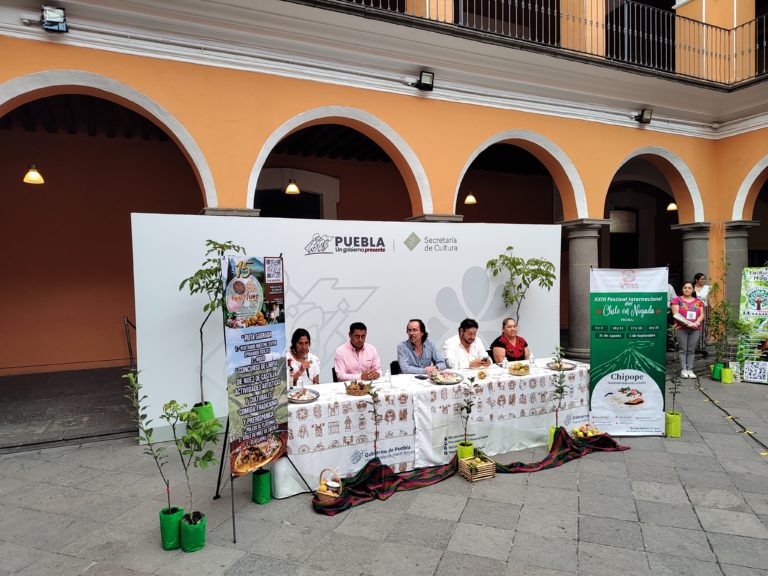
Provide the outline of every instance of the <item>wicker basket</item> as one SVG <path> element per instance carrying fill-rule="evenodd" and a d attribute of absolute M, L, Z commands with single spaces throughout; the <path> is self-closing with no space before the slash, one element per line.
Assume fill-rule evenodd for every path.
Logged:
<path fill-rule="evenodd" d="M 330 468 L 324 468 L 320 473 L 319 477 L 320 479 L 320 485 L 315 492 L 315 495 L 319 502 L 333 502 L 339 498 L 343 492 L 343 486 L 341 478 L 337 472 Z M 324 484 L 323 480 L 337 482 L 340 486 L 338 494 L 324 491 L 320 491 L 320 489 Z M 324 474 L 329 473 L 328 478 L 324 478 Z"/>
<path fill-rule="evenodd" d="M 472 482 L 495 477 L 496 462 L 486 456 L 487 462 L 481 463 L 483 464 L 469 463 L 475 459 L 473 458 L 459 460 L 459 474 L 468 480 Z"/>
<path fill-rule="evenodd" d="M 365 383 L 361 381 L 354 381 L 349 384 L 345 384 L 345 390 L 348 395 L 357 396 L 363 396 L 369 394 L 371 389 L 370 383 Z"/>

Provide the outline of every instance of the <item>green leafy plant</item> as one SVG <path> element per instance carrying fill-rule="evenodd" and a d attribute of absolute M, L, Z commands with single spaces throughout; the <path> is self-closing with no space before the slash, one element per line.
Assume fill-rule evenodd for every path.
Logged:
<path fill-rule="evenodd" d="M 562 408 L 563 401 L 567 393 L 571 390 L 571 386 L 566 383 L 566 376 L 564 371 L 563 350 L 559 345 L 554 348 L 552 363 L 555 367 L 557 374 L 553 391 L 553 397 L 556 401 L 555 406 L 555 428 L 559 427 L 559 412 Z"/>
<path fill-rule="evenodd" d="M 679 388 L 681 384 L 681 378 L 675 373 L 668 381 L 668 391 L 672 398 L 671 413 L 676 413 L 675 406 L 676 396 L 679 392 Z"/>
<path fill-rule="evenodd" d="M 725 298 L 720 282 L 716 281 L 711 286 L 708 297 L 709 309 L 707 320 L 707 325 L 710 336 L 715 340 L 716 362 L 721 363 L 725 361 L 728 354 L 729 347 L 736 344 L 739 338 L 746 334 L 749 330 L 749 326 L 740 319 L 738 308 L 736 304 Z M 722 279 L 725 281 L 725 271 Z M 706 334 L 701 335 L 706 338 Z"/>
<path fill-rule="evenodd" d="M 378 408 L 381 402 L 377 389 L 372 386 L 369 393 L 371 400 L 365 402 L 372 408 L 368 412 L 373 415 L 373 419 L 375 432 L 373 446 L 374 444 L 374 457 L 378 459 L 377 445 L 379 437 L 379 425 L 381 422 L 383 417 L 378 412 Z"/>
<path fill-rule="evenodd" d="M 167 463 L 168 457 L 164 447 L 154 445 L 152 422 L 148 417 L 144 403 L 148 396 L 141 394 L 141 385 L 139 381 L 137 371 L 132 371 L 122 376 L 127 382 L 126 387 L 129 393 L 125 396 L 130 400 L 135 411 L 140 441 L 146 443 L 143 453 L 151 456 L 154 460 L 159 473 L 165 485 L 169 515 L 176 513 L 177 509 L 171 505 L 170 494 L 170 481 L 163 469 Z"/>
<path fill-rule="evenodd" d="M 208 296 L 208 302 L 202 307 L 206 315 L 200 326 L 200 370 L 199 374 L 200 396 L 200 403 L 205 404 L 203 380 L 204 338 L 203 330 L 212 313 L 217 309 L 223 306 L 223 282 L 221 276 L 221 259 L 227 252 L 244 253 L 246 249 L 230 241 L 221 243 L 208 239 L 206 243 L 206 249 L 205 258 L 200 268 L 191 276 L 183 280 L 179 287 L 180 291 L 187 287 L 191 296 L 202 292 Z"/>
<path fill-rule="evenodd" d="M 494 277 L 507 274 L 509 278 L 504 285 L 502 296 L 506 307 L 512 307 L 514 319 L 519 321 L 519 309 L 530 287 L 535 284 L 550 291 L 556 278 L 554 264 L 545 259 L 539 258 L 524 259 L 513 255 L 513 246 L 508 246 L 505 252 L 487 262 L 486 266 Z"/>
<path fill-rule="evenodd" d="M 462 444 L 464 446 L 469 446 L 470 444 L 468 440 L 468 424 L 472 409 L 475 403 L 472 394 L 472 385 L 474 382 L 474 377 L 469 377 L 470 385 L 465 387 L 464 388 L 464 400 L 460 407 L 460 415 L 462 422 L 464 433 L 464 438 Z"/>
<path fill-rule="evenodd" d="M 198 511 L 194 510 L 192 485 L 190 480 L 189 471 L 192 466 L 204 469 L 217 462 L 213 450 L 205 448 L 209 444 L 214 444 L 218 442 L 218 435 L 221 425 L 216 419 L 201 421 L 197 413 L 193 411 L 187 411 L 187 406 L 172 400 L 163 405 L 163 412 L 160 417 L 170 425 L 174 441 L 186 479 L 189 499 L 189 512 L 183 516 L 186 521 L 191 524 L 197 524 L 204 516 Z M 182 435 L 179 429 L 180 423 L 187 424 Z"/>

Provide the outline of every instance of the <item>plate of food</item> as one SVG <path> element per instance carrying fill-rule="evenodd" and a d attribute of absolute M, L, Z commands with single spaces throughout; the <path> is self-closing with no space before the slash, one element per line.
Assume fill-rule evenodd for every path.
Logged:
<path fill-rule="evenodd" d="M 545 365 L 551 370 L 558 371 L 565 371 L 574 370 L 576 367 L 576 365 L 568 362 L 564 362 L 558 363 L 554 362 L 550 362 Z"/>
<path fill-rule="evenodd" d="M 288 401 L 291 403 L 310 403 L 316 400 L 319 396 L 319 392 L 311 388 L 298 388 L 287 391 Z"/>
<path fill-rule="evenodd" d="M 241 444 L 235 451 L 231 453 L 231 464 L 233 473 L 239 475 L 245 474 L 263 466 L 267 464 L 283 453 L 283 441 L 281 435 L 270 436 L 270 437 L 262 442 L 250 444 Z"/>
<path fill-rule="evenodd" d="M 464 377 L 462 374 L 448 370 L 440 370 L 442 371 L 433 372 L 430 376 L 430 381 L 435 384 L 444 385 L 448 385 L 457 384 L 463 381 Z"/>
<path fill-rule="evenodd" d="M 645 403 L 645 399 L 643 394 L 639 389 L 628 387 L 620 387 L 615 393 L 610 392 L 604 395 L 606 400 L 620 407 L 631 407 L 641 405 Z"/>

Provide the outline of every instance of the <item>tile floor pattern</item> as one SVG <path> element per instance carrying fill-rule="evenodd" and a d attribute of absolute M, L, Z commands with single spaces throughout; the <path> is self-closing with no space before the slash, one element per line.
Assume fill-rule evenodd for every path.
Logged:
<path fill-rule="evenodd" d="M 0 456 L 0 575 L 196 575 L 349 576 L 489 574 L 530 576 L 605 575 L 747 576 L 768 575 L 768 457 L 699 393 L 688 379 L 676 401 L 684 413 L 683 438 L 623 438 L 632 449 L 622 453 L 595 454 L 552 470 L 526 475 L 504 475 L 472 485 L 457 476 L 437 485 L 361 506 L 331 518 L 313 513 L 307 494 L 260 506 L 250 502 L 250 480 L 235 481 L 238 540 L 232 543 L 229 486 L 221 499 L 212 502 L 217 470 L 194 471 L 195 500 L 208 517 L 208 545 L 199 553 L 165 552 L 160 549 L 157 515 L 165 496 L 153 463 L 131 439 L 121 439 Z M 768 386 L 741 384 L 726 385 L 702 379 L 703 388 L 768 444 Z M 183 505 L 186 497 L 181 475 L 171 460 L 174 501 Z M 540 459 L 545 451 L 539 448 L 508 455 L 502 461 Z"/>

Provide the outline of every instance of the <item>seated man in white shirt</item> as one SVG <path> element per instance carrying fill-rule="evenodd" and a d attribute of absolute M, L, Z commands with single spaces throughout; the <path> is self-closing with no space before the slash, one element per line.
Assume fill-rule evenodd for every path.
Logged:
<path fill-rule="evenodd" d="M 491 362 L 486 349 L 481 339 L 477 336 L 478 324 L 474 319 L 465 318 L 458 327 L 458 334 L 446 340 L 443 346 L 443 354 L 449 368 L 457 369 L 474 368 L 484 368 L 490 366 Z"/>

